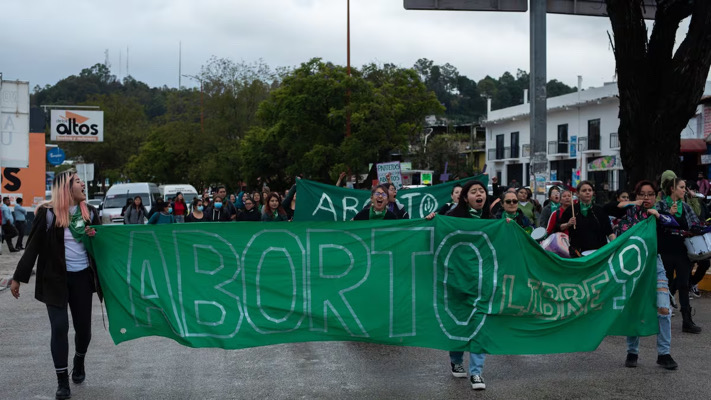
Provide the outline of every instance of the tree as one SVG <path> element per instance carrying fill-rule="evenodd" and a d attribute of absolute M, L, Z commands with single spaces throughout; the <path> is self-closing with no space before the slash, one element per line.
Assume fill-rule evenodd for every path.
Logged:
<path fill-rule="evenodd" d="M 619 135 L 622 159 L 628 174 L 629 186 L 643 179 L 653 179 L 666 169 L 679 170 L 680 134 L 694 113 L 702 94 L 711 64 L 711 1 L 667 0 L 657 0 L 657 10 L 651 36 L 649 36 L 643 17 L 643 0 L 630 0 L 626 1 L 606 0 L 614 38 L 614 53 L 616 60 L 620 105 L 620 117 Z M 686 37 L 674 53 L 675 38 L 680 22 L 690 16 L 691 20 Z"/>

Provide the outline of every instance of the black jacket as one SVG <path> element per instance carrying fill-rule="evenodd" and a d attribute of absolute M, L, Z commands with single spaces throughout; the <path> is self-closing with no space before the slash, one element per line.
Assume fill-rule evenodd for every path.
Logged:
<path fill-rule="evenodd" d="M 353 220 L 369 220 L 370 212 L 370 206 L 368 206 L 357 213 Z M 386 209 L 386 211 L 385 215 L 383 219 L 388 220 L 394 220 L 398 219 L 398 218 L 395 214 L 390 211 Z"/>
<path fill-rule="evenodd" d="M 568 233 L 570 240 L 570 245 L 581 251 L 592 250 L 596 250 L 607 244 L 607 236 L 613 233 L 611 223 L 609 217 L 602 207 L 595 205 L 590 209 L 587 216 L 582 215 L 579 204 L 575 204 L 576 228 L 570 227 Z M 555 231 L 561 231 L 561 225 L 568 222 L 572 215 L 572 211 L 573 207 L 568 207 L 557 221 Z"/>
<path fill-rule="evenodd" d="M 224 205 L 223 203 L 223 207 L 218 209 L 211 205 L 205 209 L 203 213 L 206 217 L 206 221 L 215 222 L 227 222 L 231 221 L 231 217 L 230 211 L 225 209 Z"/>
<path fill-rule="evenodd" d="M 36 261 L 37 264 L 35 298 L 45 304 L 64 308 L 68 302 L 67 277 L 64 238 L 64 228 L 58 228 L 55 224 L 54 213 L 51 214 L 50 228 L 47 229 L 48 222 L 47 217 L 48 212 L 51 208 L 41 206 L 36 208 L 36 213 L 26 246 L 25 252 L 20 259 L 12 279 L 24 283 L 28 283 Z M 94 289 L 102 301 L 103 297 L 99 283 L 95 260 L 89 255 L 89 268 L 94 284 Z M 91 217 L 91 225 L 100 225 L 101 223 L 98 213 L 95 208 L 87 204 Z"/>
<path fill-rule="evenodd" d="M 238 213 L 236 219 L 238 221 L 261 221 L 262 215 L 257 209 L 256 205 L 249 211 L 245 210 Z"/>

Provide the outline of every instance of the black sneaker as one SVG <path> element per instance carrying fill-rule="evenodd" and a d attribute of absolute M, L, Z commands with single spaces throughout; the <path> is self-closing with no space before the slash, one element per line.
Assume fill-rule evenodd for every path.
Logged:
<path fill-rule="evenodd" d="M 467 377 L 467 373 L 462 364 L 458 364 L 450 363 L 451 365 L 451 371 L 453 376 L 459 378 L 465 378 Z"/>
<path fill-rule="evenodd" d="M 666 354 L 662 355 L 658 355 L 657 361 L 657 365 L 658 364 L 664 368 L 669 370 L 673 370 L 677 369 L 678 365 L 673 359 L 670 354 Z"/>
<path fill-rule="evenodd" d="M 471 385 L 473 390 L 483 390 L 487 387 L 486 386 L 482 377 L 483 376 L 477 375 L 472 375 L 470 378 Z"/>
<path fill-rule="evenodd" d="M 627 356 L 625 362 L 625 367 L 629 368 L 633 368 L 637 367 L 638 355 L 639 354 L 627 353 Z"/>
<path fill-rule="evenodd" d="M 691 286 L 689 291 L 690 295 L 694 297 L 695 298 L 699 298 L 701 297 L 700 294 L 698 287 L 698 285 L 694 285 L 692 286 Z"/>

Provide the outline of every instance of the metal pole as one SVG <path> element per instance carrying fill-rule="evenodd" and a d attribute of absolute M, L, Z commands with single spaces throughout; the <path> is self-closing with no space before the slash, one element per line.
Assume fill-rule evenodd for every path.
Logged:
<path fill-rule="evenodd" d="M 350 78 L 351 75 L 350 54 L 350 0 L 347 0 L 347 74 Z M 346 115 L 346 137 L 350 137 L 351 133 L 351 114 L 349 109 Z M 351 92 L 348 88 L 347 93 L 346 106 L 349 107 L 350 103 Z"/>
<path fill-rule="evenodd" d="M 531 100 L 530 107 L 530 125 L 532 150 L 533 154 L 531 169 L 534 181 L 530 183 L 535 199 L 539 190 L 545 192 L 545 182 L 542 189 L 537 187 L 536 177 L 543 177 L 544 181 L 548 180 L 549 172 L 547 157 L 547 119 L 546 66 L 546 0 L 530 0 L 530 7 L 530 57 L 531 68 L 530 83 Z"/>

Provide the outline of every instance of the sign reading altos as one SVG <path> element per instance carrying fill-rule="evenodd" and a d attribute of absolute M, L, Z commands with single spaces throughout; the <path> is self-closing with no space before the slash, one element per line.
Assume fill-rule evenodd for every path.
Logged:
<path fill-rule="evenodd" d="M 103 142 L 103 111 L 51 110 L 51 141 L 73 141 L 96 142 Z"/>

